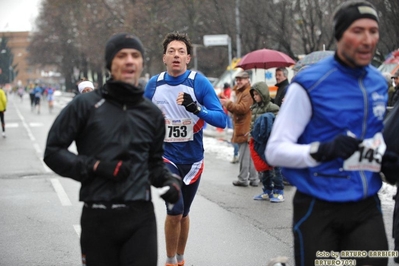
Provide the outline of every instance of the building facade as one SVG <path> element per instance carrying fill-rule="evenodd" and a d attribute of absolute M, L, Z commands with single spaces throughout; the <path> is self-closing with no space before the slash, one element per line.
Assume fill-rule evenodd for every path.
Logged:
<path fill-rule="evenodd" d="M 38 83 L 44 85 L 50 85 L 59 84 L 60 76 L 57 72 L 50 67 L 44 67 L 37 65 L 29 65 L 29 56 L 28 47 L 30 43 L 30 36 L 31 32 L 27 31 L 21 32 L 0 32 L 0 38 L 7 38 L 7 47 L 10 49 L 13 56 L 13 59 L 10 65 L 12 66 L 12 81 L 10 86 L 14 88 L 21 86 L 25 87 L 31 83 Z"/>

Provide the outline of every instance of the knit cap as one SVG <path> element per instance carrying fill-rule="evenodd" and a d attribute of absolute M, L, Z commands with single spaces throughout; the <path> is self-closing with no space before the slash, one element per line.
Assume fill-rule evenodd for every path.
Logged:
<path fill-rule="evenodd" d="M 89 88 L 94 89 L 94 86 L 92 82 L 90 81 L 83 81 L 78 84 L 78 89 L 80 93 L 82 93 L 84 89 L 88 87 Z"/>
<path fill-rule="evenodd" d="M 336 40 L 339 41 L 344 33 L 350 26 L 354 21 L 360 19 L 365 18 L 374 19 L 378 24 L 379 20 L 378 15 L 376 10 L 374 6 L 370 3 L 366 1 L 362 0 L 349 0 L 351 1 L 346 1 L 341 4 L 336 10 L 333 17 L 334 35 Z"/>
<path fill-rule="evenodd" d="M 106 67 L 109 71 L 111 68 L 111 64 L 113 59 L 117 53 L 121 50 L 125 48 L 130 48 L 138 50 L 141 54 L 144 59 L 144 48 L 140 40 L 136 36 L 126 33 L 120 33 L 114 35 L 110 37 L 106 44 L 105 53 L 105 57 Z"/>

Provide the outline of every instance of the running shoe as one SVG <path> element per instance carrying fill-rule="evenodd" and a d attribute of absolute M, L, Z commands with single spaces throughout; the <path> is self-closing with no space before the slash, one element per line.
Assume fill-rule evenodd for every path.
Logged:
<path fill-rule="evenodd" d="M 270 190 L 264 190 L 263 193 L 259 194 L 260 195 L 256 195 L 252 198 L 255 200 L 269 200 L 272 196 L 272 191 Z"/>
<path fill-rule="evenodd" d="M 230 160 L 230 163 L 235 164 L 239 162 L 238 157 L 236 156 L 234 156 L 232 160 L 231 162 Z"/>
<path fill-rule="evenodd" d="M 277 203 L 284 202 L 285 198 L 284 200 L 283 190 L 274 190 L 271 199 L 270 197 L 270 202 Z"/>

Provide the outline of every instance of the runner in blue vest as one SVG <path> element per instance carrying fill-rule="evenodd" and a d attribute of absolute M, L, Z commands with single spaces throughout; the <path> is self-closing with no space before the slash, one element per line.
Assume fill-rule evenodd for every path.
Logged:
<path fill-rule="evenodd" d="M 297 74 L 289 87 L 283 104 L 275 121 L 266 149 L 266 159 L 270 164 L 284 167 L 283 174 L 297 189 L 293 202 L 293 224 L 295 259 L 296 266 L 306 266 L 326 262 L 321 259 L 336 259 L 334 254 L 324 257 L 321 252 L 362 251 L 387 250 L 388 246 L 378 193 L 382 183 L 380 169 L 386 174 L 394 169 L 399 172 L 399 165 L 390 163 L 387 159 L 381 134 L 387 101 L 387 84 L 380 72 L 370 64 L 373 58 L 379 38 L 379 16 L 372 4 L 363 0 L 350 0 L 342 3 L 336 10 L 333 17 L 334 35 L 337 47 L 335 54 L 308 67 Z M 357 265 L 385 266 L 388 262 L 387 256 L 374 257 L 370 256 L 355 256 L 345 253 L 340 259 L 354 259 Z"/>

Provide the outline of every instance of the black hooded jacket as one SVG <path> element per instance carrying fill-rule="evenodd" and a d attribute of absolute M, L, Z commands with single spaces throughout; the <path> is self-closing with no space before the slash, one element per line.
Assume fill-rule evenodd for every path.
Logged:
<path fill-rule="evenodd" d="M 166 178 L 170 177 L 170 172 L 165 168 L 162 157 L 163 153 L 163 143 L 165 132 L 165 124 L 163 116 L 159 108 L 143 96 L 143 89 L 121 82 L 109 80 L 103 87 L 92 92 L 78 95 L 60 112 L 49 132 L 44 157 L 44 161 L 55 173 L 81 182 L 80 201 L 89 202 L 123 202 L 140 200 L 151 201 L 150 186 L 161 187 Z M 120 160 L 129 161 L 132 165 L 130 174 L 126 180 L 118 182 L 98 177 L 92 171 L 95 160 L 106 161 Z M 75 140 L 78 154 L 73 153 L 67 149 Z"/>
<path fill-rule="evenodd" d="M 289 85 L 288 79 L 285 79 L 285 80 L 281 82 L 274 85 L 278 87 L 276 95 L 274 99 L 274 103 L 281 107 L 282 103 L 286 93 L 288 85 Z"/>

